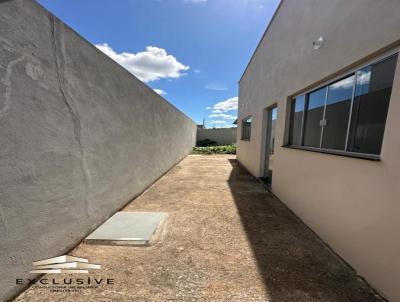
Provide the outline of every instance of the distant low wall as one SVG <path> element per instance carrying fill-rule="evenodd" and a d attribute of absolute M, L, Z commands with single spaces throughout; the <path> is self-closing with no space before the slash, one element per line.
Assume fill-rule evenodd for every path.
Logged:
<path fill-rule="evenodd" d="M 237 128 L 224 128 L 204 129 L 198 128 L 197 131 L 197 136 L 196 141 L 198 142 L 202 140 L 207 139 L 215 141 L 220 145 L 226 145 L 235 144 L 236 142 L 236 134 Z"/>
<path fill-rule="evenodd" d="M 64 254 L 107 218 L 144 190 L 185 156 L 195 144 L 196 126 L 190 119 L 121 67 L 32 0 L 0 1 L 0 256 L 0 301 L 7 300 L 23 288 L 14 279 L 32 277 L 29 273 L 32 261 Z"/>

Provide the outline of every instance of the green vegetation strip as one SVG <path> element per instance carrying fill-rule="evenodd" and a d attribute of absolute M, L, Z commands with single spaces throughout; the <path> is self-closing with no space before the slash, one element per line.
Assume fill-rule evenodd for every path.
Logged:
<path fill-rule="evenodd" d="M 223 146 L 218 146 L 198 147 L 194 147 L 192 153 L 193 154 L 236 154 L 236 146 L 234 145 L 225 145 Z"/>

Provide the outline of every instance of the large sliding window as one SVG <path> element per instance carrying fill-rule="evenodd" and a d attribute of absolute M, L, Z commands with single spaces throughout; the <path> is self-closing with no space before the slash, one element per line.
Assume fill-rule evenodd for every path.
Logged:
<path fill-rule="evenodd" d="M 328 85 L 303 95 L 298 96 L 291 101 L 291 108 L 288 145 L 307 148 L 315 150 L 327 151 L 331 150 L 353 154 L 380 155 L 388 108 L 397 60 L 397 54 L 361 69 Z"/>

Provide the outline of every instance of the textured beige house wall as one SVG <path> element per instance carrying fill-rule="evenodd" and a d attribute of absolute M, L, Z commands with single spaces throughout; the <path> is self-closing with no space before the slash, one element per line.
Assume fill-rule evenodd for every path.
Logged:
<path fill-rule="evenodd" d="M 263 127 L 263 110 L 276 103 L 278 108 L 272 190 L 281 199 L 340 255 L 386 297 L 394 301 L 400 301 L 400 242 L 399 238 L 400 222 L 400 64 L 398 61 L 387 120 L 380 161 L 375 161 L 283 148 L 285 131 L 286 105 L 290 96 L 317 85 L 370 59 L 398 46 L 400 37 L 400 2 L 396 0 L 332 0 L 326 1 L 304 0 L 284 0 L 269 27 L 240 82 L 238 132 L 238 160 L 256 176 L 261 176 L 263 172 L 263 138 L 265 134 Z M 253 115 L 252 136 L 249 142 L 240 140 L 241 118 Z M 312 42 L 323 35 L 326 43 L 318 50 L 314 50 Z"/>

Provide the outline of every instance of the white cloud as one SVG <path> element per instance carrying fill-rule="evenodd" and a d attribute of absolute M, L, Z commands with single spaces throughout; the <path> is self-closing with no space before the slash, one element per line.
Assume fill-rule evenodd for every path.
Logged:
<path fill-rule="evenodd" d="M 160 95 L 165 95 L 168 94 L 164 91 L 160 89 L 153 89 L 154 91 Z"/>
<path fill-rule="evenodd" d="M 214 118 L 218 118 L 218 117 L 229 120 L 233 120 L 237 118 L 235 115 L 226 114 L 220 113 L 216 114 L 213 114 L 209 115 L 209 117 Z"/>
<path fill-rule="evenodd" d="M 355 77 L 353 76 L 346 78 L 335 83 L 329 86 L 330 89 L 346 89 L 350 88 L 354 86 Z M 357 85 L 364 85 L 369 83 L 370 81 L 371 72 L 369 71 L 362 71 L 362 70 L 358 72 L 357 77 Z"/>
<path fill-rule="evenodd" d="M 370 69 L 369 71 L 366 71 L 360 70 L 357 77 L 357 84 L 360 85 L 364 85 L 370 82 L 371 73 Z"/>
<path fill-rule="evenodd" d="M 234 125 L 230 122 L 229 122 L 222 120 L 212 120 L 208 123 L 213 127 L 220 128 L 231 128 L 236 126 Z"/>
<path fill-rule="evenodd" d="M 351 87 L 353 87 L 354 83 L 354 76 L 350 76 L 352 77 L 346 78 L 344 79 L 331 85 L 330 84 L 330 89 L 347 89 Z"/>
<path fill-rule="evenodd" d="M 97 48 L 117 62 L 141 80 L 147 82 L 158 80 L 164 78 L 178 78 L 185 74 L 184 71 L 189 70 L 190 67 L 183 64 L 176 59 L 173 55 L 167 54 L 166 50 L 164 49 L 152 46 L 147 46 L 145 51 L 134 53 L 123 52 L 119 53 L 116 52 L 106 43 L 95 45 Z"/>
<path fill-rule="evenodd" d="M 228 122 L 221 120 L 212 120 L 208 123 L 213 124 L 225 124 Z"/>
<path fill-rule="evenodd" d="M 236 112 L 235 112 L 238 108 L 238 97 L 233 97 L 228 99 L 221 101 L 215 104 L 211 107 L 206 107 L 206 109 L 211 110 L 210 118 L 214 118 L 214 120 L 209 121 L 209 124 L 222 128 L 228 128 L 233 127 L 232 120 L 236 120 Z"/>
<path fill-rule="evenodd" d="M 223 84 L 215 82 L 211 83 L 210 83 L 205 86 L 205 89 L 212 90 L 220 91 L 224 91 L 228 90 L 228 87 L 227 87 Z"/>
<path fill-rule="evenodd" d="M 226 100 L 216 103 L 212 108 L 212 113 L 223 113 L 228 111 L 237 110 L 238 108 L 238 97 L 233 97 Z"/>

